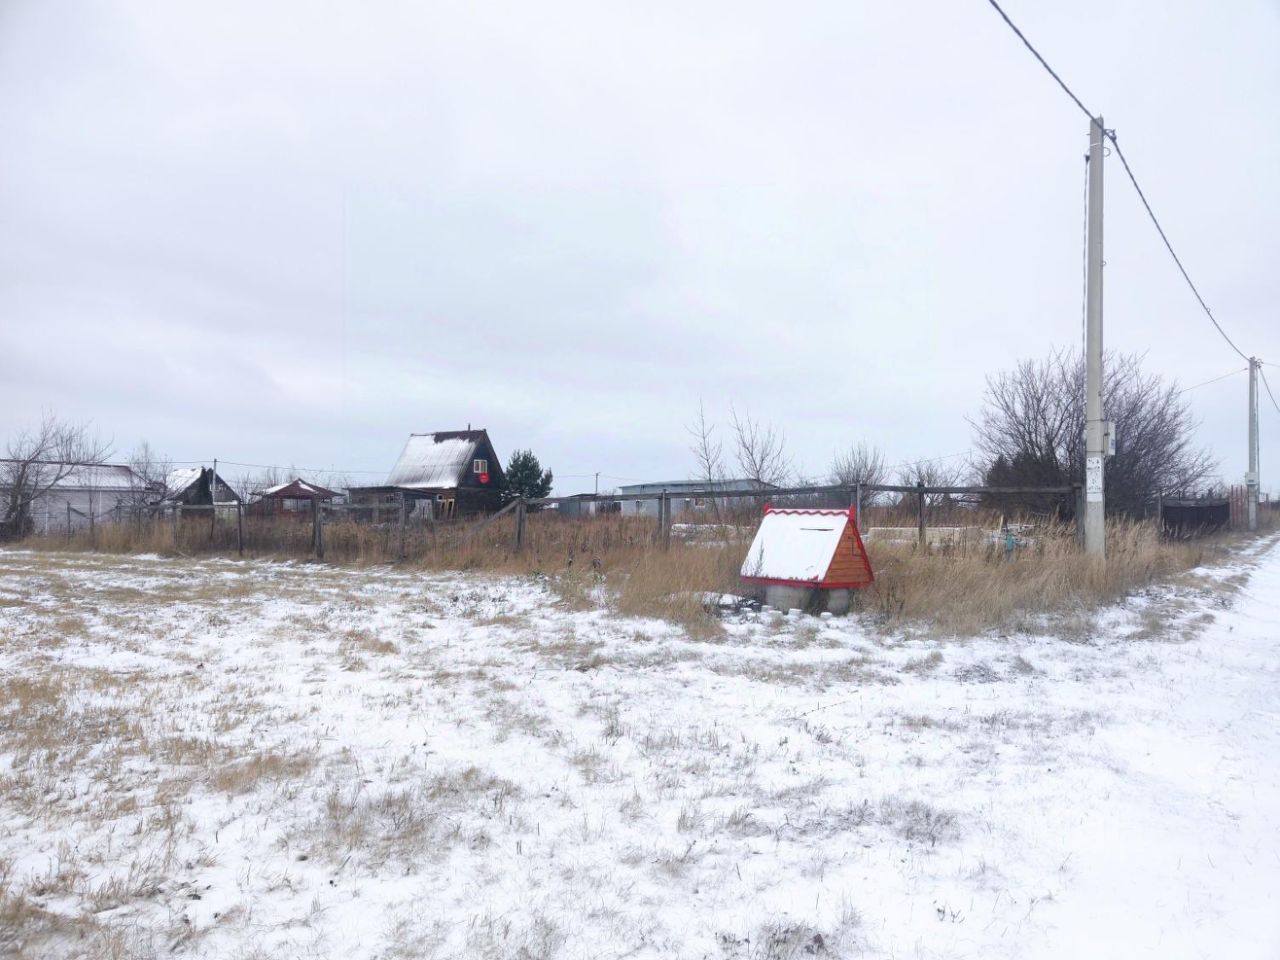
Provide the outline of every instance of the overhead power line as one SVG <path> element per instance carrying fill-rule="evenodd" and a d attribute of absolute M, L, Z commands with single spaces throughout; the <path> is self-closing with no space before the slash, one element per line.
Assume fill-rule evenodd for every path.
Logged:
<path fill-rule="evenodd" d="M 1036 49 L 995 0 L 987 0 L 990 4 L 1043 67 L 1084 114 L 1091 119 L 1095 118 L 1096 114 L 1090 111 L 1059 75 Z"/>
<path fill-rule="evenodd" d="M 1178 391 L 1179 395 L 1220 381 L 1247 371 L 1247 367 L 1234 370 L 1230 372 L 1211 379 L 1193 385 L 1182 389 Z"/>
<path fill-rule="evenodd" d="M 1280 413 L 1280 403 L 1278 403 L 1266 377 L 1265 371 L 1262 364 L 1259 364 L 1258 371 L 1261 376 L 1264 386 L 1272 402 L 1278 413 Z"/>
<path fill-rule="evenodd" d="M 1174 249 L 1124 155 L 1113 130 L 1108 130 L 1104 132 L 1113 145 L 1123 167 L 1166 248 L 1201 307 L 1219 333 L 1236 354 L 1247 361 L 1249 357 L 1233 342 L 1214 316 L 1212 311 L 1203 298 Z"/>
<path fill-rule="evenodd" d="M 293 465 L 265 464 L 240 462 L 218 459 L 219 463 L 226 466 L 232 466 L 283 471 L 296 471 L 300 473 L 317 474 L 352 474 L 385 475 L 387 470 L 368 470 L 329 468 L 310 468 Z M 215 458 L 207 458 L 202 460 L 166 460 L 170 465 L 201 465 L 212 462 Z"/>
<path fill-rule="evenodd" d="M 1116 154 L 1166 248 L 1201 307 L 1221 336 L 1242 359 L 1249 360 L 1249 356 L 1237 347 L 1214 316 L 1173 247 L 1121 149 L 1114 131 L 1103 129 L 1104 136 L 1114 146 Z M 1087 108 L 1079 97 L 1074 93 L 1010 18 L 995 0 L 987 0 L 1037 60 L 1081 111 L 1093 121 L 1098 115 Z"/>

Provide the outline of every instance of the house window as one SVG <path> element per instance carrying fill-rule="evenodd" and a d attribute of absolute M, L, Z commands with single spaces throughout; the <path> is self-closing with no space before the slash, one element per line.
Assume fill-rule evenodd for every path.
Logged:
<path fill-rule="evenodd" d="M 473 472 L 477 474 L 483 474 L 488 473 L 488 461 L 485 459 L 475 459 L 473 463 Z"/>

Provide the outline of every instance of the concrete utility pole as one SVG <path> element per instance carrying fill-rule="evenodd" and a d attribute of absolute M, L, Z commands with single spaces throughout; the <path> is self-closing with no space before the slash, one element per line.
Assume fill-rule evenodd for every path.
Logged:
<path fill-rule="evenodd" d="M 1084 528 L 1086 553 L 1105 559 L 1104 459 L 1106 450 L 1104 431 L 1102 354 L 1103 350 L 1103 162 L 1105 131 L 1102 118 L 1097 116 L 1090 123 L 1089 142 L 1087 258 L 1086 403 L 1085 519 Z"/>
<path fill-rule="evenodd" d="M 1258 527 L 1258 505 L 1260 482 L 1259 469 L 1258 408 L 1258 375 L 1259 359 L 1250 357 L 1249 361 L 1248 458 L 1248 471 L 1246 475 L 1247 523 L 1249 531 L 1256 531 Z"/>

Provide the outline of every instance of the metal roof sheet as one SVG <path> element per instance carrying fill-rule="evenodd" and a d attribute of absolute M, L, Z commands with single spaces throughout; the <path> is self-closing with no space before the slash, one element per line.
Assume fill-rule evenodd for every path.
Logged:
<path fill-rule="evenodd" d="M 414 489 L 449 489 L 456 488 L 470 466 L 478 443 L 484 431 L 451 431 L 428 434 L 411 434 L 399 459 L 387 478 L 386 485 Z"/>
<path fill-rule="evenodd" d="M 127 464 L 65 464 L 57 462 L 43 462 L 41 469 L 46 478 L 53 474 L 55 470 L 70 469 L 52 485 L 56 489 L 130 490 L 143 487 L 143 482 Z"/>

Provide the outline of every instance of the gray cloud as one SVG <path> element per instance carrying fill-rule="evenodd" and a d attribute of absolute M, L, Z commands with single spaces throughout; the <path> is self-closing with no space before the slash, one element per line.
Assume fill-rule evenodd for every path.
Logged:
<path fill-rule="evenodd" d="M 844 443 L 867 437 L 898 461 L 965 450 L 986 372 L 1079 340 L 1084 121 L 984 5 L 536 5 L 99 4 L 74 10 L 28 0 L 0 10 L 0 351 L 11 360 L 0 393 L 0 434 L 53 409 L 95 422 L 126 447 L 142 436 L 174 457 L 386 469 L 409 431 L 486 424 L 502 452 L 532 445 L 560 475 L 683 476 L 691 469 L 683 430 L 700 396 L 721 420 L 732 402 L 784 425 L 799 460 L 816 473 Z M 1166 226 L 1223 322 L 1246 348 L 1280 359 L 1273 305 L 1280 297 L 1275 220 L 1280 186 L 1280 21 L 1268 5 L 1089 5 L 1010 10 L 1077 90 L 1115 126 Z M 1207 327 L 1114 162 L 1107 169 L 1107 340 L 1111 349 L 1146 352 L 1151 366 L 1191 384 L 1233 368 L 1236 359 Z M 1229 478 L 1244 470 L 1244 378 L 1191 394 Z M 1264 412 L 1264 463 L 1280 425 Z M 590 480 L 564 480 L 562 492 L 590 487 Z"/>

